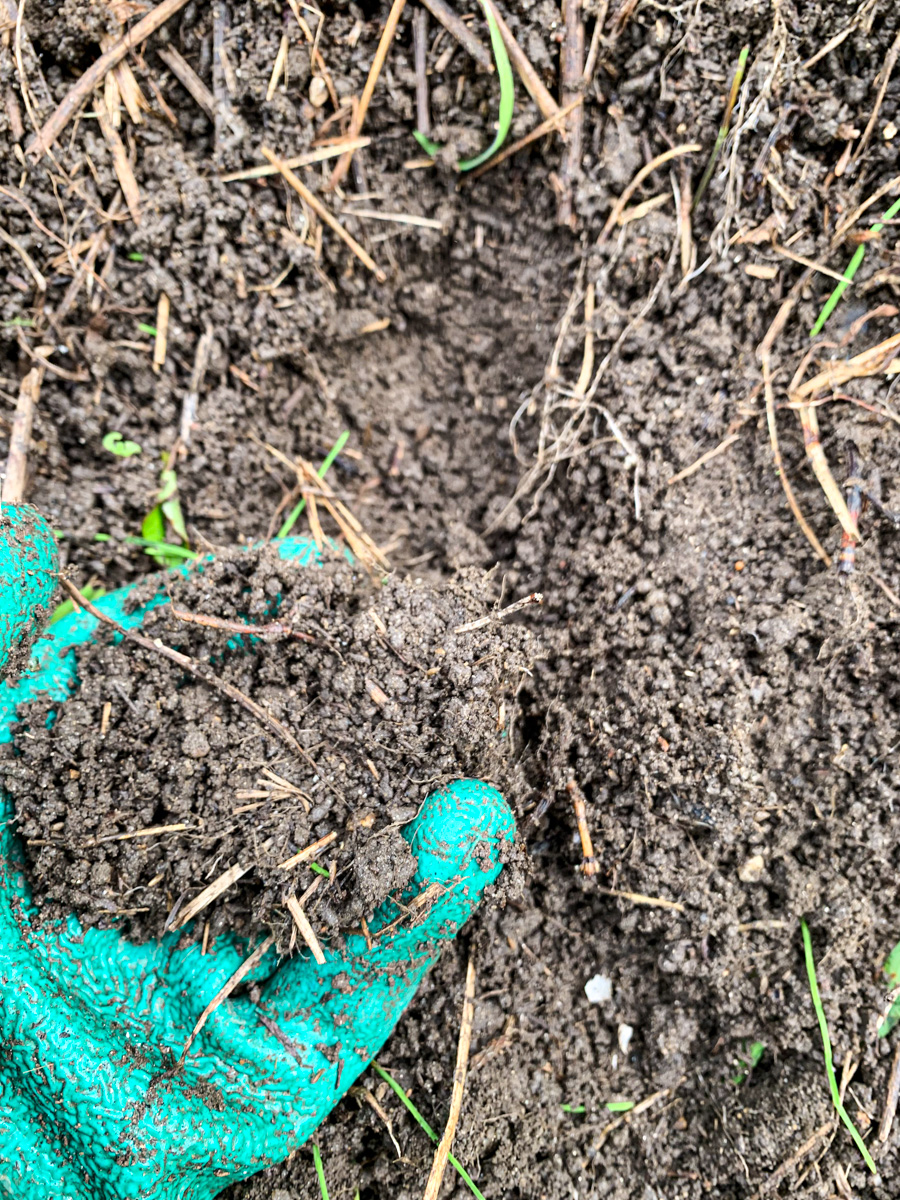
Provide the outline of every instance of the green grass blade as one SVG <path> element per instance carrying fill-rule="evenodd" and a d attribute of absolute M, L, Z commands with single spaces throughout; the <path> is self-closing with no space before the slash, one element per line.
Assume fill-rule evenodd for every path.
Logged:
<path fill-rule="evenodd" d="M 157 504 L 147 513 L 142 522 L 141 531 L 142 539 L 149 543 L 158 544 L 164 542 L 165 532 L 165 523 L 161 507 Z"/>
<path fill-rule="evenodd" d="M 434 157 L 438 154 L 441 148 L 440 144 L 436 143 L 418 130 L 414 130 L 413 135 L 415 139 L 420 146 L 429 156 Z"/>
<path fill-rule="evenodd" d="M 321 1155 L 317 1145 L 313 1144 L 312 1149 L 314 1162 L 319 1184 L 322 1200 L 329 1200 L 329 1195 L 325 1178 Z"/>
<path fill-rule="evenodd" d="M 489 30 L 500 89 L 500 95 L 497 130 L 495 138 L 487 148 L 474 157 L 457 163 L 457 171 L 464 172 L 472 170 L 489 160 L 501 147 L 508 136 L 514 110 L 515 89 L 513 72 L 502 36 L 494 14 L 486 0 L 481 0 Z M 433 158 L 442 147 L 418 131 L 414 131 L 414 137 L 422 148 Z"/>
<path fill-rule="evenodd" d="M 489 159 L 500 149 L 507 137 L 511 124 L 514 107 L 514 80 L 511 66 L 504 42 L 492 10 L 486 0 L 481 0 L 489 28 L 491 41 L 500 87 L 500 97 L 497 132 L 492 144 L 472 159 L 461 161 L 457 164 L 460 172 L 470 171 L 481 165 Z"/>
<path fill-rule="evenodd" d="M 810 332 L 810 337 L 817 336 L 840 301 L 845 291 L 852 281 L 865 255 L 865 244 L 860 244 L 854 253 L 846 269 L 842 278 L 829 296 Z"/>
<path fill-rule="evenodd" d="M 72 598 L 62 602 L 54 609 L 47 626 L 51 626 L 74 611 L 74 603 Z M 90 602 L 102 597 L 105 593 L 105 589 L 101 586 L 88 584 L 81 589 L 83 597 Z"/>
<path fill-rule="evenodd" d="M 877 1168 L 865 1143 L 845 1109 L 840 1097 L 840 1092 L 834 1070 L 831 1045 L 827 1022 L 818 987 L 809 928 L 805 920 L 801 918 L 801 929 L 803 941 L 805 962 L 813 1005 L 816 1013 L 823 1045 L 823 1052 L 827 1077 L 834 1106 L 840 1118 L 847 1128 L 868 1167 L 873 1174 L 877 1174 Z"/>
<path fill-rule="evenodd" d="M 341 433 L 323 461 L 317 472 L 319 478 L 324 479 L 328 471 L 348 441 L 350 436 L 349 431 L 345 430 Z M 306 507 L 306 499 L 301 499 L 286 519 L 276 536 L 277 540 L 287 536 Z"/>
<path fill-rule="evenodd" d="M 861 243 L 855 251 L 840 281 L 829 296 L 810 332 L 810 337 L 814 337 L 819 334 L 851 282 L 864 258 L 866 248 L 865 243 Z M 894 218 L 900 210 L 900 198 L 886 210 L 881 220 L 870 227 L 870 232 L 879 233 L 884 227 L 884 223 Z"/>
<path fill-rule="evenodd" d="M 415 1106 L 402 1088 L 385 1069 L 374 1060 L 369 1064 L 376 1072 L 392 1089 L 416 1121 L 434 1143 L 438 1143 L 440 1139 L 436 1133 Z M 484 1200 L 484 1196 L 454 1155 L 450 1152 L 448 1160 L 477 1200 Z"/>
<path fill-rule="evenodd" d="M 197 553 L 185 547 L 150 538 L 128 535 L 123 539 L 126 544 L 141 546 L 153 557 L 164 557 L 172 560 L 174 564 L 182 560 L 195 560 L 201 556 Z"/>

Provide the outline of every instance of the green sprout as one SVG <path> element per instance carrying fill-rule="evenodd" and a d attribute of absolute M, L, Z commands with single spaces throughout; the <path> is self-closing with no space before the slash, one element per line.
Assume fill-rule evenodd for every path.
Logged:
<path fill-rule="evenodd" d="M 500 97 L 497 132 L 493 142 L 483 151 L 474 157 L 457 163 L 457 171 L 467 172 L 483 164 L 497 152 L 506 140 L 511 124 L 514 107 L 514 80 L 508 54 L 497 22 L 488 0 L 481 0 L 489 28 L 491 41 L 500 87 Z M 422 148 L 433 158 L 442 148 L 416 129 L 413 135 Z"/>
<path fill-rule="evenodd" d="M 416 1121 L 434 1143 L 438 1143 L 440 1139 L 436 1133 L 421 1114 L 399 1084 L 393 1078 L 386 1069 L 373 1060 L 370 1064 L 372 1068 L 392 1089 Z M 477 1200 L 484 1200 L 482 1193 L 454 1155 L 450 1152 L 448 1160 L 471 1191 Z"/>
<path fill-rule="evenodd" d="M 124 439 L 122 434 L 117 431 L 109 431 L 102 439 L 103 448 L 114 455 L 125 458 L 142 453 L 140 445 L 132 441 Z"/>
<path fill-rule="evenodd" d="M 608 1101 L 605 1106 L 607 1111 L 612 1112 L 628 1112 L 635 1108 L 635 1101 L 624 1100 L 622 1101 Z"/>
<path fill-rule="evenodd" d="M 345 430 L 339 436 L 317 471 L 318 479 L 324 479 L 328 471 L 346 444 L 350 436 L 349 431 Z M 286 537 L 307 505 L 305 498 L 300 500 L 284 522 L 276 536 L 277 540 Z"/>
<path fill-rule="evenodd" d="M 322 1160 L 318 1145 L 314 1143 L 312 1149 L 314 1163 L 318 1179 L 322 1200 L 329 1200 L 329 1195 L 325 1178 Z"/>
<path fill-rule="evenodd" d="M 330 878 L 330 872 L 319 864 L 315 862 L 310 862 L 308 865 L 311 870 L 315 873 L 326 878 Z"/>
<path fill-rule="evenodd" d="M 143 254 L 136 251 L 131 251 L 127 256 L 130 261 L 139 263 L 144 261 L 145 259 Z"/>
<path fill-rule="evenodd" d="M 571 1114 L 582 1114 L 586 1112 L 586 1106 L 582 1104 L 581 1105 L 561 1104 L 562 1111 Z"/>
<path fill-rule="evenodd" d="M 154 506 L 143 519 L 141 530 L 141 541 L 147 554 L 169 567 L 175 565 L 187 556 L 194 557 L 193 552 L 185 552 L 184 543 L 189 542 L 183 514 L 178 496 L 178 484 L 176 471 L 168 466 L 168 456 L 164 455 L 164 466 L 160 474 L 160 485 Z M 183 545 L 170 544 L 166 537 L 167 521 Z M 134 542 L 138 539 L 127 539 Z"/>
<path fill-rule="evenodd" d="M 826 1073 L 835 1110 L 850 1133 L 863 1158 L 873 1175 L 877 1173 L 877 1168 L 865 1143 L 852 1121 L 843 1104 L 833 1065 L 832 1050 L 826 1017 L 818 989 L 810 932 L 806 920 L 800 919 L 805 961 L 813 1005 L 818 1021 L 822 1042 Z"/>
<path fill-rule="evenodd" d="M 817 336 L 836 307 L 847 288 L 853 280 L 855 275 L 865 256 L 866 247 L 864 242 L 858 246 L 850 260 L 841 279 L 827 299 L 815 323 L 810 331 L 810 337 Z M 893 219 L 900 210 L 900 198 L 885 211 L 881 220 L 870 227 L 870 232 L 876 234 L 881 232 L 885 223 Z"/>
<path fill-rule="evenodd" d="M 157 330 L 155 326 L 145 323 L 138 323 L 138 328 L 140 332 L 152 337 L 157 337 Z"/>
<path fill-rule="evenodd" d="M 750 1047 L 746 1059 L 737 1059 L 738 1072 L 732 1077 L 732 1082 L 738 1086 L 742 1085 L 761 1060 L 765 1050 L 765 1044 L 755 1040 Z M 745 1051 L 745 1043 L 741 1049 Z"/>

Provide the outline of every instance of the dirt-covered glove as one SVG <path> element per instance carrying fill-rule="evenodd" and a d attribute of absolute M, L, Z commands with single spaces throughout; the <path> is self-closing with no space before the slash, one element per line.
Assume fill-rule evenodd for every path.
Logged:
<path fill-rule="evenodd" d="M 0 1194 L 20 1200 L 204 1200 L 289 1154 L 313 1132 L 382 1046 L 444 943 L 455 936 L 499 872 L 502 847 L 514 837 L 513 815 L 496 790 L 477 781 L 460 781 L 431 795 L 404 834 L 419 865 L 411 884 L 380 907 L 370 927 L 370 940 L 348 935 L 339 951 L 326 948 L 324 966 L 300 955 L 281 960 L 272 946 L 259 955 L 242 938 L 220 938 L 203 955 L 198 944 L 179 949 L 180 933 L 143 945 L 132 945 L 113 930 L 82 929 L 75 917 L 49 928 L 35 923 L 10 801 L 3 797 L 0 815 Z M 75 684 L 75 648 L 94 637 L 97 619 L 78 611 L 41 633 L 56 586 L 58 568 L 53 534 L 41 516 L 28 506 L 3 506 L 0 522 L 0 664 L 23 659 L 37 634 L 25 673 L 0 685 L 0 741 L 10 742 L 18 704 L 42 696 L 63 701 Z M 128 612 L 125 588 L 95 602 L 124 627 L 138 626 L 153 605 Z M 282 543 L 282 556 L 304 564 L 315 560 L 315 547 L 298 538 Z M 243 964 L 250 968 L 233 995 L 213 1003 Z M 189 1039 L 210 1006 L 205 1025 Z"/>

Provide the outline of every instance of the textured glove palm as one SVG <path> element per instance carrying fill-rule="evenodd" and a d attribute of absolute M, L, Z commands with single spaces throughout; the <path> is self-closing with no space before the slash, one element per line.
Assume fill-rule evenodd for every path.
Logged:
<path fill-rule="evenodd" d="M 500 849 L 514 834 L 513 816 L 495 789 L 473 781 L 462 781 L 431 795 L 417 818 L 403 831 L 418 861 L 418 872 L 403 894 L 381 906 L 371 926 L 372 947 L 358 936 L 347 937 L 339 952 L 326 948 L 324 967 L 299 955 L 283 961 L 270 948 L 244 980 L 257 986 L 217 1005 L 181 1061 L 181 1051 L 201 1015 L 253 949 L 240 939 L 220 938 L 204 956 L 196 944 L 178 949 L 179 934 L 136 947 L 113 931 L 83 930 L 73 915 L 60 927 L 36 928 L 8 799 L 0 813 L 0 1193 L 21 1200 L 137 1200 L 141 1198 L 203 1200 L 287 1155 L 309 1136 L 379 1050 L 445 942 L 454 936 L 500 871 Z M 33 509 L 4 507 L 0 544 L 0 663 L 22 646 L 43 622 L 55 585 L 57 567 L 53 534 Z M 97 619 L 80 612 L 59 622 L 35 642 L 28 670 L 16 683 L 0 687 L 0 741 L 9 741 L 18 703 L 41 694 L 64 700 L 74 683 L 74 647 L 93 637 Z M 127 614 L 122 591 L 98 602 L 122 624 L 138 625 L 150 607 Z M 416 922 L 401 917 L 409 901 L 436 883 L 435 898 Z M 307 563 L 315 554 L 308 542 L 286 541 L 282 555 Z"/>

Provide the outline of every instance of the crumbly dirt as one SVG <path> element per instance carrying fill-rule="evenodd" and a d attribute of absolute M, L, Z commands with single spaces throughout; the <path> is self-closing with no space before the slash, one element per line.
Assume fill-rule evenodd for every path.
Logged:
<path fill-rule="evenodd" d="M 215 82 L 211 6 L 189 3 L 132 63 L 153 108 L 140 127 L 123 126 L 143 204 L 139 227 L 119 207 L 109 151 L 92 118 L 68 130 L 52 163 L 28 170 L 9 156 L 2 221 L 48 278 L 42 306 L 21 257 L 10 257 L 0 299 L 7 397 L 39 346 L 54 348 L 37 412 L 30 497 L 60 530 L 62 558 L 79 579 L 113 587 L 154 569 L 132 537 L 157 498 L 162 457 L 174 447 L 199 337 L 210 327 L 213 343 L 188 446 L 176 454 L 179 494 L 193 546 L 232 546 L 272 535 L 297 496 L 294 473 L 266 448 L 319 461 L 344 428 L 352 435 L 330 478 L 396 568 L 444 590 L 460 568 L 495 568 L 502 602 L 539 589 L 546 603 L 529 621 L 546 653 L 525 683 L 508 791 L 532 860 L 522 894 L 486 905 L 427 978 L 381 1056 L 436 1129 L 447 1119 L 466 960 L 474 952 L 479 978 L 472 1062 L 455 1150 L 488 1200 L 696 1200 L 896 1194 L 900 1127 L 877 1139 L 895 1040 L 875 1035 L 889 996 L 879 967 L 897 939 L 899 539 L 887 510 L 900 509 L 900 455 L 890 376 L 857 381 L 818 411 L 824 448 L 839 484 L 858 478 L 868 493 L 852 575 L 820 562 L 792 517 L 772 463 L 757 347 L 794 285 L 797 304 L 773 348 L 778 427 L 787 477 L 828 554 L 840 555 L 840 529 L 809 466 L 785 388 L 811 345 L 807 334 L 834 280 L 795 261 L 798 255 L 840 274 L 853 250 L 835 229 L 895 174 L 900 82 L 893 71 L 864 153 L 852 157 L 875 104 L 898 18 L 889 4 L 610 4 L 584 109 L 584 153 L 575 191 L 576 232 L 556 224 L 561 142 L 546 137 L 472 183 L 442 169 L 416 171 L 413 7 L 407 4 L 365 124 L 371 143 L 338 191 L 326 191 L 329 163 L 303 173 L 386 272 L 381 285 L 273 179 L 223 184 L 218 174 L 261 162 L 260 145 L 294 156 L 343 128 L 312 103 L 309 49 L 282 5 L 234 1 L 227 11 L 228 80 Z M 404 1200 L 422 1195 L 432 1147 L 371 1073 L 359 1082 L 380 1101 L 392 1129 L 356 1093 L 341 1103 L 317 1133 L 332 1197 Z M 429 19 L 428 63 L 434 134 L 462 155 L 482 145 L 496 105 L 496 85 Z M 89 4 L 29 5 L 24 23 L 38 53 L 22 48 L 38 120 L 92 58 L 105 27 Z M 808 370 L 862 351 L 896 331 L 895 229 L 873 241 Z M 329 5 L 318 41 L 339 97 L 360 94 L 388 8 L 368 2 Z M 835 1127 L 798 929 L 808 919 L 838 1072 L 852 1069 L 845 1105 L 879 1160 L 873 1182 L 844 1130 Z M 553 0 L 497 2 L 542 79 L 557 94 L 562 22 Z M 752 48 L 731 136 L 691 221 L 694 258 L 672 192 L 699 185 L 742 45 Z M 320 1192 L 308 1150 L 226 1193 L 231 1200 L 313 1200 Z M 155 57 L 167 40 L 229 107 L 216 128 Z M 72 266 L 19 200 L 64 242 L 97 237 L 96 280 L 51 324 L 72 281 Z M 632 219 L 600 238 L 610 208 L 645 162 L 694 140 L 703 147 L 656 170 L 630 200 Z M 578 833 L 565 785 L 574 776 L 583 790 L 601 874 L 583 878 Z M 582 290 L 594 284 L 594 389 L 577 408 L 585 341 Z M 154 373 L 149 334 L 163 290 L 172 303 L 166 364 Z M 264 99 L 282 33 L 289 35 L 288 84 Z M 141 454 L 119 460 L 101 448 L 110 429 L 140 444 Z M 529 471 L 573 415 L 572 436 L 557 461 Z M 540 119 L 518 83 L 514 138 Z M 610 981 L 610 999 L 592 1004 L 584 987 L 598 973 Z M 611 1099 L 648 1103 L 625 1121 L 606 1110 Z M 680 483 L 669 480 L 734 435 L 718 455 Z M 749 1078 L 739 1064 L 755 1041 L 766 1048 Z M 429 217 L 440 229 L 352 214 Z M 584 3 L 589 43 L 597 9 Z M 681 906 L 648 907 L 635 894 Z M 444 1195 L 465 1193 L 449 1175 Z"/>
<path fill-rule="evenodd" d="M 441 588 L 391 576 L 382 587 L 334 553 L 318 571 L 286 562 L 271 546 L 260 552 L 227 552 L 197 573 L 169 580 L 171 603 L 154 610 L 140 632 L 211 668 L 215 677 L 267 712 L 278 725 L 266 726 L 244 706 L 150 649 L 122 639 L 111 629 L 76 655 L 79 686 L 65 704 L 23 704 L 3 774 L 17 811 L 37 903 L 48 920 L 73 909 L 87 925 L 116 923 L 134 941 L 158 937 L 202 889 L 236 865 L 248 872 L 205 910 L 193 933 L 199 938 L 230 931 L 253 937 L 261 926 L 288 933 L 283 897 L 308 886 L 313 867 L 279 868 L 298 851 L 332 834 L 340 840 L 324 845 L 315 866 L 333 873 L 312 899 L 310 912 L 325 935 L 360 923 L 390 892 L 408 883 L 416 863 L 400 831 L 431 790 L 457 778 L 482 778 L 506 790 L 517 715 L 515 691 L 533 664 L 528 631 L 492 620 L 470 633 L 455 629 L 486 615 L 491 583 L 473 569 Z M 156 598 L 159 583 L 153 578 L 129 595 L 129 608 Z M 261 627 L 265 636 L 255 644 L 233 629 L 245 621 Z M 188 620 L 187 615 L 229 622 L 231 629 Z"/>

